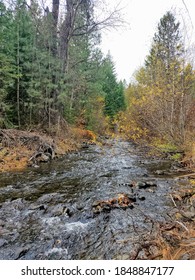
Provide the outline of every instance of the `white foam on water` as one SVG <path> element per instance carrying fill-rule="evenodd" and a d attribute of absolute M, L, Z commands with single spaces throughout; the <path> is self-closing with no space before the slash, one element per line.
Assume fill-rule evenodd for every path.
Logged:
<path fill-rule="evenodd" d="M 89 222 L 87 223 L 83 223 L 79 221 L 76 222 L 68 223 L 65 225 L 67 230 L 70 231 L 81 230 L 85 230 L 89 224 Z"/>
<path fill-rule="evenodd" d="M 57 253 L 62 254 L 63 253 L 68 254 L 68 250 L 65 248 L 66 249 L 58 248 L 54 247 L 56 248 L 49 249 L 49 250 L 45 252 L 46 257 L 47 256 L 51 254 L 56 254 Z"/>
<path fill-rule="evenodd" d="M 56 224 L 56 223 L 60 223 L 61 221 L 59 217 L 49 217 L 45 218 L 41 218 L 41 220 L 45 223 L 50 226 Z"/>

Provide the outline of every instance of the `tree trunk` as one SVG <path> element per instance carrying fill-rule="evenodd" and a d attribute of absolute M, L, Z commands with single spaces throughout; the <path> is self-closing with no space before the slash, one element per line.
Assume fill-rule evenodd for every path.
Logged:
<path fill-rule="evenodd" d="M 66 14 L 65 19 L 62 24 L 61 33 L 60 52 L 60 56 L 62 60 L 62 69 L 63 73 L 67 72 L 68 60 L 69 43 L 71 36 L 72 31 L 73 29 L 74 21 L 75 17 L 74 6 L 73 0 L 66 0 Z"/>
<path fill-rule="evenodd" d="M 52 31 L 53 35 L 52 33 L 53 41 L 52 52 L 55 57 L 57 56 L 57 33 L 58 25 L 59 9 L 59 0 L 53 0 L 52 7 L 52 11 L 53 25 L 53 29 Z"/>
<path fill-rule="evenodd" d="M 20 52 L 19 47 L 20 49 L 20 44 L 19 40 L 20 40 L 19 28 L 19 24 L 18 22 L 17 29 L 17 111 L 18 125 L 19 129 L 21 125 L 20 114 L 20 59 L 19 55 L 20 57 Z"/>

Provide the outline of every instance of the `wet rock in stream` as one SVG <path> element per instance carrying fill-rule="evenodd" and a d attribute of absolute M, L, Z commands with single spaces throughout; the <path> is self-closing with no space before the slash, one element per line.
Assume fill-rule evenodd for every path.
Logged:
<path fill-rule="evenodd" d="M 160 175 L 165 175 L 165 171 L 161 170 L 157 170 L 156 169 L 155 174 Z"/>
<path fill-rule="evenodd" d="M 0 195 L 1 199 L 0 224 L 0 259 L 68 259 L 131 259 L 133 255 L 142 258 L 146 258 L 148 253 L 140 248 L 141 241 L 154 237 L 158 229 L 153 225 L 171 221 L 169 216 L 173 206 L 169 193 L 173 192 L 173 198 L 179 206 L 179 202 L 174 196 L 173 187 L 181 182 L 175 182 L 169 173 L 169 177 L 155 175 L 154 171 L 161 168 L 160 163 L 154 159 L 152 163 L 142 158 L 144 154 L 135 153 L 136 146 L 124 141 L 105 140 L 108 142 L 101 146 L 86 144 L 87 147 L 76 153 L 69 153 L 62 159 L 56 160 L 46 164 L 40 164 L 39 168 L 31 168 L 22 173 L 11 173 L 7 175 L 0 174 Z M 189 199 L 189 204 L 194 207 L 194 199 L 192 194 Z M 163 162 L 162 168 L 167 172 Z M 153 249 L 148 247 L 148 251 Z"/>
<path fill-rule="evenodd" d="M 142 181 L 138 182 L 135 184 L 135 187 L 139 190 L 146 190 L 147 192 L 154 193 L 157 187 L 157 183 L 152 181 L 140 182 Z"/>
<path fill-rule="evenodd" d="M 23 247 L 16 249 L 16 251 L 14 253 L 14 259 L 17 260 L 24 256 L 28 251 L 30 248 L 31 247 Z"/>
<path fill-rule="evenodd" d="M 62 204 L 59 204 L 51 208 L 50 211 L 51 215 L 55 217 L 56 216 L 60 216 L 64 214 L 66 215 L 67 213 L 68 217 L 70 213 L 70 209 L 66 207 L 66 206 Z"/>
<path fill-rule="evenodd" d="M 0 238 L 0 247 L 1 247 L 6 244 L 9 243 L 4 239 Z"/>

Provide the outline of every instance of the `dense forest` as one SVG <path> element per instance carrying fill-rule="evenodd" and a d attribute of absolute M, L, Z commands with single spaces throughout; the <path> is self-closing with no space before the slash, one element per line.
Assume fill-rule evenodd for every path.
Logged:
<path fill-rule="evenodd" d="M 103 133 L 113 127 L 130 139 L 136 141 L 145 139 L 159 145 L 178 146 L 190 153 L 192 163 L 194 159 L 195 109 L 195 75 L 193 66 L 188 57 L 188 51 L 185 46 L 180 24 L 173 12 L 167 12 L 160 20 L 153 38 L 151 48 L 143 66 L 135 74 L 134 80 L 126 89 L 123 81 L 118 81 L 111 55 L 104 56 L 99 46 L 101 39 L 101 29 L 116 27 L 123 23 L 117 9 L 99 19 L 96 16 L 98 2 L 90 0 L 67 0 L 62 3 L 58 0 L 53 0 L 49 7 L 44 7 L 35 0 L 28 1 L 22 0 L 15 1 L 1 1 L 0 6 L 0 114 L 0 128 L 9 128 L 30 129 L 36 127 L 43 127 L 49 133 L 55 130 L 65 122 L 69 124 L 80 125 L 99 134 Z"/>
<path fill-rule="evenodd" d="M 100 21 L 96 20 L 94 14 L 94 1 L 67 0 L 64 10 L 58 0 L 54 0 L 50 3 L 52 7 L 43 9 L 36 0 L 27 1 L 21 0 L 15 1 L 1 1 L 0 6 L 1 15 L 0 20 L 1 29 L 0 34 L 0 100 L 1 104 L 0 111 L 0 128 L 29 128 L 39 125 L 45 127 L 49 131 L 58 124 L 64 121 L 75 124 L 80 122 L 96 132 L 101 133 L 107 124 L 106 117 L 113 118 L 119 111 L 125 107 L 124 100 L 124 83 L 117 81 L 114 65 L 109 53 L 105 58 L 98 46 L 100 41 L 100 29 L 114 26 L 114 20 L 117 15 L 117 9 Z"/>

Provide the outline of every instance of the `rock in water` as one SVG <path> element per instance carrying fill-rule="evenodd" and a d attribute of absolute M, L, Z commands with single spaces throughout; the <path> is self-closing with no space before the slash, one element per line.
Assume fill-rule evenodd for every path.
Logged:
<path fill-rule="evenodd" d="M 144 188 L 146 187 L 146 183 L 144 182 L 137 182 L 135 186 L 139 188 L 139 189 Z"/>
<path fill-rule="evenodd" d="M 22 247 L 17 249 L 16 248 L 15 255 L 15 260 L 18 260 L 19 259 L 27 253 L 29 249 L 29 247 Z"/>
<path fill-rule="evenodd" d="M 166 173 L 162 170 L 157 170 L 156 169 L 155 174 L 160 175 L 164 175 Z"/>

